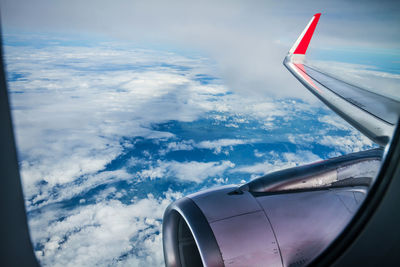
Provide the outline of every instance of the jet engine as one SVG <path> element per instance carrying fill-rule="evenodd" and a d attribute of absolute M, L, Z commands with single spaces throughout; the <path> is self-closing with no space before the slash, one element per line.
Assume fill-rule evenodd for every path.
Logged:
<path fill-rule="evenodd" d="M 309 263 L 317 256 L 337 237 L 352 218 L 362 202 L 379 169 L 383 151 L 382 149 L 374 149 L 342 156 L 303 166 L 283 170 L 271 173 L 242 185 L 231 185 L 215 188 L 192 194 L 173 203 L 165 210 L 163 224 L 163 246 L 166 266 L 303 266 Z"/>

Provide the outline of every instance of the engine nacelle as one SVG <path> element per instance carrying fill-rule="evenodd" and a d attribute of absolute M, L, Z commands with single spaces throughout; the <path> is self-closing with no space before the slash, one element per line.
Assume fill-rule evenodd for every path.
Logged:
<path fill-rule="evenodd" d="M 187 196 L 171 204 L 165 211 L 163 225 L 163 243 L 166 266 L 302 266 L 308 264 L 326 248 L 340 233 L 352 218 L 363 200 L 379 169 L 382 152 L 381 148 L 368 151 L 360 152 L 308 165 L 275 172 L 254 180 L 242 186 L 230 185 L 204 191 Z"/>

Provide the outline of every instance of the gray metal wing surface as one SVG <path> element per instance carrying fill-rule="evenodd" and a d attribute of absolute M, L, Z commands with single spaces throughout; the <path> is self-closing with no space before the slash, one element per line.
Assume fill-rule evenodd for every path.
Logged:
<path fill-rule="evenodd" d="M 319 19 L 320 15 L 316 13 L 285 58 L 283 63 L 292 74 L 312 93 L 316 96 L 330 108 L 357 129 L 376 143 L 382 146 L 387 144 L 393 132 L 400 113 L 400 102 L 391 98 L 348 83 L 313 67 L 308 64 L 305 57 L 307 48 Z"/>

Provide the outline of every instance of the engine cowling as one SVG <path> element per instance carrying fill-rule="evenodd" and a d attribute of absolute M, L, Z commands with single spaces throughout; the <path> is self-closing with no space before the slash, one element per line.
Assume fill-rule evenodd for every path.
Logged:
<path fill-rule="evenodd" d="M 303 266 L 309 263 L 333 241 L 349 222 L 361 204 L 379 168 L 382 155 L 381 148 L 352 154 L 316 163 L 272 173 L 241 186 L 231 185 L 203 191 L 185 197 L 171 204 L 164 213 L 163 228 L 163 241 L 165 262 L 167 266 Z"/>

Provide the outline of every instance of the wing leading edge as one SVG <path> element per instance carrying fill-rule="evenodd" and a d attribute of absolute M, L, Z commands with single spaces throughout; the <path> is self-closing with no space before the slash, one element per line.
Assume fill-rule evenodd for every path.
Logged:
<path fill-rule="evenodd" d="M 400 113 L 400 102 L 382 95 L 380 95 L 340 80 L 312 67 L 306 65 L 305 55 L 309 44 L 320 17 L 320 13 L 314 15 L 285 58 L 283 63 L 292 74 L 310 91 L 329 107 L 348 122 L 376 143 L 382 146 L 387 144 L 394 130 L 395 125 Z"/>

